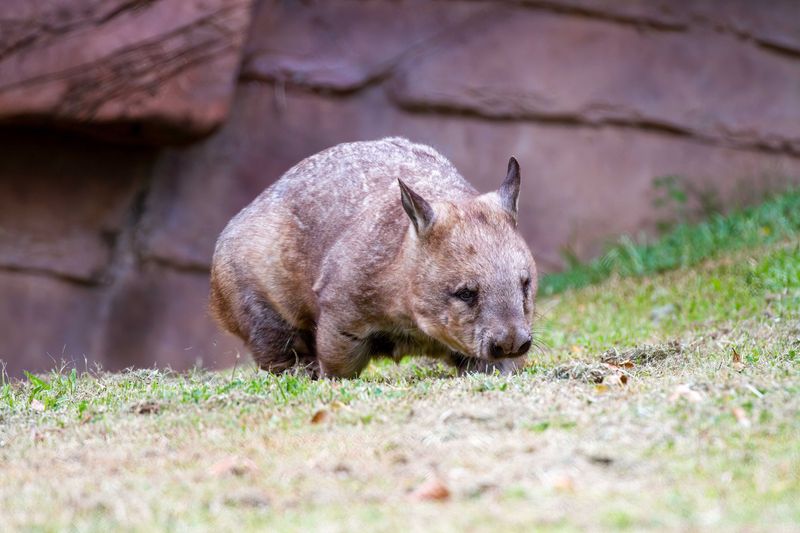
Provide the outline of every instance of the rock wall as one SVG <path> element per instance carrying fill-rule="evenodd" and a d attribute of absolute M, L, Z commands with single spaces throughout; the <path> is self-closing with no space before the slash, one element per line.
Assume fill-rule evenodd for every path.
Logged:
<path fill-rule="evenodd" d="M 564 250 L 588 259 L 619 233 L 653 233 L 658 223 L 675 215 L 669 206 L 655 205 L 657 177 L 680 176 L 691 196 L 689 211 L 713 204 L 728 207 L 758 200 L 762 194 L 800 180 L 800 4 L 792 0 L 629 1 L 605 0 L 436 1 L 162 0 L 6 0 L 0 9 L 0 355 L 11 375 L 67 363 L 117 369 L 131 365 L 226 366 L 235 362 L 240 345 L 217 329 L 206 314 L 207 273 L 214 240 L 228 219 L 298 160 L 335 143 L 399 134 L 437 147 L 483 191 L 497 187 L 510 154 L 520 159 L 523 172 L 521 228 L 545 271 L 560 268 Z"/>

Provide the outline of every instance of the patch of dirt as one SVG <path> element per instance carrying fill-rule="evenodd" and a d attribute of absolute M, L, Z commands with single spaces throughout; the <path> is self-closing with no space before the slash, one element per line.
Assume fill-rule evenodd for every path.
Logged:
<path fill-rule="evenodd" d="M 605 377 L 611 375 L 614 371 L 609 365 L 598 363 L 573 362 L 560 365 L 556 367 L 549 373 L 549 377 L 553 379 L 565 379 L 581 381 L 592 383 L 602 383 Z"/>
<path fill-rule="evenodd" d="M 611 348 L 601 355 L 599 363 L 575 361 L 556 366 L 549 374 L 550 379 L 567 379 L 599 384 L 604 382 L 607 377 L 619 374 L 622 369 L 632 369 L 638 366 L 648 365 L 663 361 L 671 357 L 681 354 L 684 346 L 676 340 L 668 343 L 659 345 L 643 344 L 621 352 L 615 348 Z"/>
<path fill-rule="evenodd" d="M 155 401 L 143 401 L 133 405 L 130 409 L 130 411 L 136 414 L 157 414 L 161 411 L 162 405 Z"/>
<path fill-rule="evenodd" d="M 645 344 L 620 352 L 615 348 L 611 348 L 602 355 L 600 359 L 602 363 L 618 366 L 625 366 L 627 362 L 636 365 L 647 365 L 662 361 L 668 358 L 681 354 L 683 350 L 683 345 L 677 341 L 673 341 L 668 343 L 656 345 Z"/>

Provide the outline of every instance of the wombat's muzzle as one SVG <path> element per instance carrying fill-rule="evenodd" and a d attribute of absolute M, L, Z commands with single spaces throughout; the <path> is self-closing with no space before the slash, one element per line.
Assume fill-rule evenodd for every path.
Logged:
<path fill-rule="evenodd" d="M 485 343 L 485 356 L 491 359 L 512 358 L 524 355 L 530 350 L 532 342 L 531 332 L 527 328 L 515 327 L 507 328 L 497 329 L 490 332 Z"/>

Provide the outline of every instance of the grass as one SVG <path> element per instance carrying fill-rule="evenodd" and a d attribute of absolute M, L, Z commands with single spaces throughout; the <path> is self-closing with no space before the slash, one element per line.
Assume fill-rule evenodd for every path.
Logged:
<path fill-rule="evenodd" d="M 248 366 L 221 372 L 198 370 L 183 374 L 151 369 L 116 373 L 59 371 L 0 384 L 0 512 L 4 530 L 307 530 L 471 530 L 686 529 L 789 530 L 800 524 L 800 295 L 800 244 L 768 237 L 754 247 L 743 230 L 743 243 L 722 246 L 728 249 L 690 267 L 628 278 L 616 271 L 601 282 L 540 299 L 537 335 L 550 348 L 534 355 L 531 366 L 517 376 L 454 375 L 449 369 L 424 360 L 372 365 L 360 379 L 316 382 L 301 375 L 272 376 Z M 429 501 L 412 496 L 429 478 L 438 480 L 451 492 L 447 500 Z M 754 228 L 767 219 L 756 209 Z"/>
<path fill-rule="evenodd" d="M 622 276 L 643 276 L 694 265 L 703 260 L 728 252 L 747 247 L 794 238 L 800 235 L 800 190 L 793 190 L 776 196 L 757 206 L 737 211 L 728 215 L 715 214 L 708 220 L 698 224 L 681 223 L 654 243 L 635 243 L 630 237 L 624 236 L 601 257 L 588 263 L 580 263 L 572 259 L 569 268 L 563 272 L 546 275 L 540 282 L 540 294 L 552 295 L 570 288 L 579 288 L 602 281 L 615 274 Z"/>

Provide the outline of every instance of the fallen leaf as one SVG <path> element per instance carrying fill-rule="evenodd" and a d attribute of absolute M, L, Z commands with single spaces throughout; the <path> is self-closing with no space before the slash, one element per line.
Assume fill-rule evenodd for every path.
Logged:
<path fill-rule="evenodd" d="M 328 410 L 324 409 L 320 409 L 314 413 L 314 414 L 311 418 L 310 422 L 313 424 L 320 424 L 325 422 L 330 419 L 330 414 Z"/>
<path fill-rule="evenodd" d="M 253 492 L 246 492 L 227 496 L 224 501 L 226 505 L 237 507 L 256 508 L 265 508 L 270 506 L 270 501 L 267 496 L 260 492 L 255 491 Z"/>
<path fill-rule="evenodd" d="M 30 408 L 35 411 L 39 412 L 43 412 L 45 409 L 45 407 L 43 403 L 37 399 L 33 399 L 30 404 Z"/>
<path fill-rule="evenodd" d="M 602 455 L 588 455 L 588 459 L 591 463 L 603 466 L 608 466 L 613 465 L 614 459 L 608 456 Z"/>
<path fill-rule="evenodd" d="M 415 489 L 410 495 L 411 499 L 419 501 L 443 501 L 449 499 L 451 494 L 447 486 L 439 479 L 435 477 L 430 478 Z"/>
<path fill-rule="evenodd" d="M 598 384 L 596 385 L 595 386 L 595 392 L 600 393 L 604 393 L 609 391 L 609 389 L 608 385 L 604 384 Z"/>
<path fill-rule="evenodd" d="M 617 372 L 617 373 L 607 375 L 603 379 L 603 384 L 609 386 L 616 386 L 618 387 L 626 385 L 628 381 L 628 377 L 626 374 Z"/>
<path fill-rule="evenodd" d="M 390 456 L 389 461 L 394 464 L 400 464 L 398 465 L 407 464 L 409 461 L 408 457 L 405 454 L 401 453 L 397 453 Z"/>
<path fill-rule="evenodd" d="M 352 469 L 347 464 L 343 463 L 338 463 L 338 464 L 334 466 L 333 471 L 334 472 L 338 474 L 347 475 L 349 475 L 352 471 Z"/>
<path fill-rule="evenodd" d="M 257 470 L 257 466 L 252 460 L 245 458 L 241 458 L 237 456 L 229 456 L 217 462 L 210 467 L 209 473 L 215 476 L 233 475 L 238 477 Z"/>
<path fill-rule="evenodd" d="M 741 372 L 744 370 L 745 366 L 742 360 L 741 356 L 738 352 L 734 346 L 732 349 L 732 368 L 737 372 Z"/>
<path fill-rule="evenodd" d="M 669 400 L 673 402 L 684 399 L 692 403 L 697 403 L 703 400 L 703 397 L 701 393 L 691 388 L 691 386 L 687 384 L 683 384 L 676 387 L 669 399 Z"/>
<path fill-rule="evenodd" d="M 562 492 L 574 492 L 574 482 L 571 476 L 567 474 L 563 473 L 558 473 L 549 477 L 548 482 L 549 486 L 553 489 Z"/>
<path fill-rule="evenodd" d="M 609 368 L 614 369 L 623 369 L 627 370 L 635 368 L 635 363 L 629 359 L 625 360 L 611 360 L 603 361 Z"/>
<path fill-rule="evenodd" d="M 744 427 L 751 427 L 751 422 L 748 417 L 744 409 L 740 407 L 734 407 L 732 410 L 733 415 L 737 420 L 740 425 Z"/>
<path fill-rule="evenodd" d="M 159 413 L 161 409 L 161 405 L 154 401 L 143 401 L 131 407 L 131 411 L 136 414 L 155 414 Z"/>

